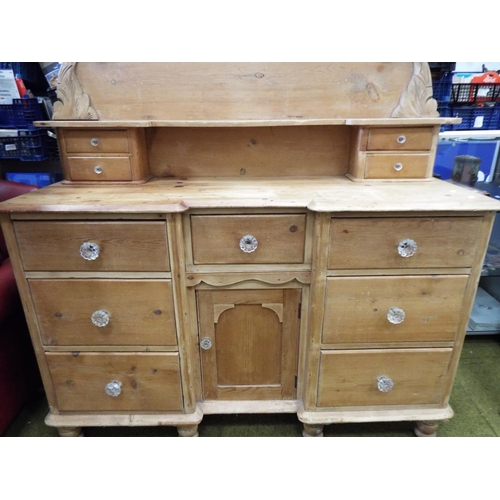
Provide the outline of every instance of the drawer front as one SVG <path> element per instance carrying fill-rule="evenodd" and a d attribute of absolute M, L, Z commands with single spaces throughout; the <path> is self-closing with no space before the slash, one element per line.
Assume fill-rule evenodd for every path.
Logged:
<path fill-rule="evenodd" d="M 14 226 L 25 271 L 168 271 L 170 267 L 167 247 L 165 223 L 145 221 L 129 222 L 74 222 L 16 221 Z M 82 257 L 81 252 L 87 257 Z M 89 260 L 97 255 L 94 260 Z"/>
<path fill-rule="evenodd" d="M 344 218 L 332 219 L 330 239 L 329 269 L 378 269 L 431 268 L 468 268 L 472 266 L 482 220 L 482 217 L 438 217 L 390 218 Z"/>
<path fill-rule="evenodd" d="M 128 134 L 127 130 L 112 130 L 94 129 L 92 130 L 87 129 L 83 130 L 64 130 L 64 141 L 66 153 L 89 153 L 96 154 L 119 153 L 129 153 L 129 149 Z"/>
<path fill-rule="evenodd" d="M 172 286 L 170 280 L 82 280 L 78 279 L 66 280 L 48 280 L 36 279 L 29 282 L 42 339 L 45 345 L 69 346 L 98 345 L 176 345 L 175 321 L 173 307 Z"/>
<path fill-rule="evenodd" d="M 412 128 L 371 128 L 369 131 L 367 146 L 367 150 L 430 150 L 432 145 L 433 133 L 433 127 L 414 127 Z"/>
<path fill-rule="evenodd" d="M 46 355 L 60 411 L 69 411 L 183 411 L 178 353 L 47 353 Z"/>
<path fill-rule="evenodd" d="M 328 278 L 325 308 L 325 317 L 322 342 L 326 344 L 343 343 L 445 341 L 453 340 L 458 329 L 468 276 L 457 275 L 455 276 L 427 276 L 355 277 Z"/>
<path fill-rule="evenodd" d="M 126 157 L 69 157 L 67 161 L 70 171 L 71 180 L 76 181 L 128 181 L 132 180 L 130 158 Z"/>
<path fill-rule="evenodd" d="M 453 350 L 449 349 L 400 349 L 341 351 L 322 351 L 320 359 L 320 373 L 317 406 L 322 407 L 338 407 L 384 405 L 404 405 L 423 404 L 440 405 L 443 398 L 447 373 Z"/>
<path fill-rule="evenodd" d="M 370 179 L 376 178 L 379 179 L 397 179 L 422 178 L 426 177 L 429 160 L 429 154 L 367 154 L 365 166 L 365 178 Z"/>
<path fill-rule="evenodd" d="M 207 216 L 191 216 L 193 264 L 235 264 L 304 263 L 304 253 L 306 216 L 302 214 L 288 215 Z M 240 249 L 240 244 L 244 247 L 246 251 Z"/>

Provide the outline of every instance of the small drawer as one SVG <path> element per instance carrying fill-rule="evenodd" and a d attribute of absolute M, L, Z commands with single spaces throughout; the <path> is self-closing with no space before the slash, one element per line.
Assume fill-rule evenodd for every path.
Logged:
<path fill-rule="evenodd" d="M 133 222 L 65 222 L 39 221 L 18 221 L 13 224 L 25 271 L 166 271 L 170 270 L 167 244 L 166 227 L 164 222 L 139 221 Z"/>
<path fill-rule="evenodd" d="M 322 343 L 326 344 L 347 343 L 396 342 L 452 341 L 455 337 L 459 324 L 468 277 L 463 275 L 445 276 L 340 277 L 327 279 L 325 314 Z"/>
<path fill-rule="evenodd" d="M 258 215 L 236 216 L 191 216 L 193 264 L 237 264 L 304 263 L 304 255 L 306 216 L 302 214 L 292 215 Z"/>
<path fill-rule="evenodd" d="M 47 353 L 46 356 L 55 390 L 59 411 L 142 411 L 146 412 L 165 411 L 183 411 L 178 353 L 94 353 Z"/>
<path fill-rule="evenodd" d="M 384 269 L 425 268 L 470 268 L 473 262 L 482 221 L 482 217 L 447 217 L 375 218 L 337 218 L 332 220 L 330 235 L 329 269 Z"/>
<path fill-rule="evenodd" d="M 410 405 L 419 404 L 440 405 L 443 397 L 449 364 L 452 356 L 452 348 L 434 349 L 403 349 L 332 351 L 321 351 L 318 396 L 317 407 L 350 407 L 388 405 Z"/>
<path fill-rule="evenodd" d="M 67 162 L 70 172 L 71 181 L 128 181 L 132 180 L 130 157 L 68 157 Z"/>
<path fill-rule="evenodd" d="M 29 283 L 43 343 L 52 346 L 72 346 L 131 345 L 144 346 L 151 345 L 172 346 L 177 345 L 171 280 L 143 280 L 59 279 L 55 280 L 31 279 Z"/>
<path fill-rule="evenodd" d="M 399 179 L 426 178 L 429 161 L 429 154 L 367 154 L 365 166 L 365 178 L 370 179 Z"/>
<path fill-rule="evenodd" d="M 433 133 L 433 127 L 396 128 L 371 128 L 368 135 L 367 150 L 430 150 L 432 145 Z"/>
<path fill-rule="evenodd" d="M 95 154 L 118 153 L 129 153 L 129 147 L 128 134 L 127 130 L 111 130 L 97 129 L 71 130 L 65 129 L 64 134 L 65 153 L 90 153 Z"/>

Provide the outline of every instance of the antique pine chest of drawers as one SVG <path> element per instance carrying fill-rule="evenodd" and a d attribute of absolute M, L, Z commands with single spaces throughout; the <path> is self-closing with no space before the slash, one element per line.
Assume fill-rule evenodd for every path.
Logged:
<path fill-rule="evenodd" d="M 378 421 L 414 421 L 417 436 L 435 435 L 438 422 L 452 417 L 449 398 L 494 217 L 500 203 L 471 189 L 431 178 L 440 124 L 456 120 L 437 116 L 427 63 L 150 63 L 65 63 L 61 69 L 53 121 L 37 123 L 57 130 L 65 181 L 0 204 L 2 223 L 50 407 L 46 422 L 65 436 L 81 436 L 83 426 L 176 425 L 181 436 L 196 436 L 204 414 L 293 412 L 304 425 L 304 436 L 321 436 L 324 424 Z M 148 76 L 139 83 L 136 74 Z"/>

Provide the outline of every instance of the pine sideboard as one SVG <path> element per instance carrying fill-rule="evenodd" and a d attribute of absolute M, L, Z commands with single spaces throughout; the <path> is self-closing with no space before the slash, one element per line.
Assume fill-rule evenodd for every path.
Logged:
<path fill-rule="evenodd" d="M 432 178 L 440 124 L 458 120 L 438 117 L 427 63 L 64 63 L 60 73 L 53 119 L 36 125 L 56 129 L 64 173 L 62 182 L 0 204 L 2 224 L 50 408 L 45 422 L 64 436 L 82 436 L 84 426 L 176 426 L 180 436 L 195 436 L 205 414 L 244 413 L 294 413 L 303 424 L 305 436 L 322 436 L 323 425 L 347 422 L 414 421 L 417 436 L 434 436 L 439 422 L 453 417 L 449 399 L 494 217 L 500 203 L 470 188 Z"/>

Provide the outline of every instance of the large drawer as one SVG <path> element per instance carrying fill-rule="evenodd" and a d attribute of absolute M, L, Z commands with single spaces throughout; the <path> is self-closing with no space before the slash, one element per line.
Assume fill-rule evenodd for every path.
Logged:
<path fill-rule="evenodd" d="M 15 221 L 14 226 L 25 271 L 166 271 L 170 270 L 167 246 L 166 226 L 164 222 L 139 221 L 133 222 L 73 222 Z"/>
<path fill-rule="evenodd" d="M 30 288 L 44 345 L 72 346 L 95 345 L 176 345 L 176 334 L 171 280 L 100 280 L 62 279 L 54 280 L 36 279 L 29 281 Z"/>
<path fill-rule="evenodd" d="M 459 324 L 468 277 L 463 275 L 453 276 L 409 276 L 371 277 L 350 277 L 328 278 L 325 308 L 325 316 L 322 340 L 324 344 L 343 343 L 445 341 L 454 340 Z"/>
<path fill-rule="evenodd" d="M 322 407 L 338 407 L 384 405 L 408 405 L 419 404 L 440 405 L 443 399 L 447 372 L 452 354 L 452 348 L 434 349 L 399 349 L 336 351 L 321 351 L 319 384 L 317 406 Z"/>
<path fill-rule="evenodd" d="M 369 131 L 367 146 L 367 150 L 430 150 L 432 145 L 433 133 L 433 127 L 422 127 L 392 128 L 388 127 L 386 128 L 371 128 Z"/>
<path fill-rule="evenodd" d="M 478 217 L 396 217 L 375 218 L 340 218 L 332 219 L 330 235 L 330 248 L 328 269 L 373 269 L 436 268 L 471 268 L 474 259 L 482 218 Z"/>
<path fill-rule="evenodd" d="M 56 394 L 59 411 L 142 411 L 146 412 L 167 411 L 183 411 L 178 353 L 47 353 L 47 359 Z"/>
<path fill-rule="evenodd" d="M 129 148 L 128 134 L 127 130 L 110 130 L 98 129 L 72 130 L 68 129 L 64 131 L 64 141 L 66 153 L 89 153 L 96 154 L 119 153 L 129 153 Z"/>
<path fill-rule="evenodd" d="M 304 263 L 304 258 L 306 214 L 288 214 L 286 215 L 254 215 L 238 216 L 234 215 L 214 216 L 196 215 L 191 217 L 193 264 L 267 264 L 276 263 L 281 264 Z"/>

